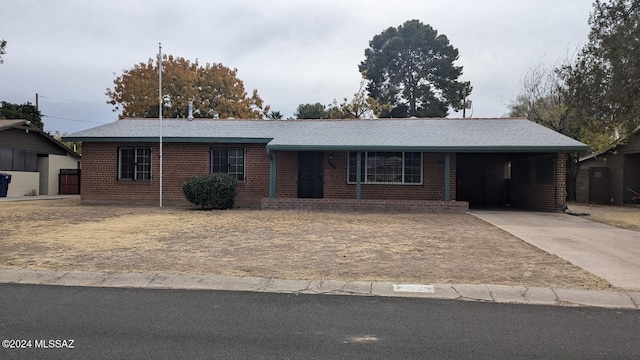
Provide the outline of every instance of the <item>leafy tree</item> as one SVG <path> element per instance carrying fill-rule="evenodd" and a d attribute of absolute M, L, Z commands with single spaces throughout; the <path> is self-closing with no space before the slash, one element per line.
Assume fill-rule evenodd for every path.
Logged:
<path fill-rule="evenodd" d="M 377 100 L 367 95 L 366 87 L 366 80 L 362 79 L 359 90 L 353 96 L 351 100 L 345 97 L 340 104 L 335 98 L 331 103 L 326 106 L 318 102 L 314 104 L 300 104 L 297 109 L 294 115 L 299 119 L 347 119 L 370 118 L 378 117 L 381 112 L 385 109 L 390 109 L 390 107 L 385 107 L 379 104 Z"/>
<path fill-rule="evenodd" d="M 181 57 L 175 57 L 163 54 L 162 69 L 163 116 L 169 118 L 183 118 L 188 116 L 188 101 L 193 100 L 193 116 L 197 118 L 237 118 L 246 119 L 265 118 L 270 106 L 263 107 L 263 101 L 255 89 L 249 97 L 242 82 L 236 77 L 237 69 L 232 70 L 218 63 L 201 65 L 198 61 L 192 62 Z M 114 79 L 114 89 L 108 88 L 106 94 L 109 98 L 108 104 L 114 105 L 114 112 L 121 111 L 119 118 L 136 117 L 158 117 L 158 69 L 156 60 L 150 59 L 145 63 L 136 64 L 132 69 L 125 70 L 122 75 Z"/>
<path fill-rule="evenodd" d="M 612 134 L 602 131 L 598 124 L 580 117 L 568 98 L 568 88 L 561 77 L 557 68 L 553 69 L 537 64 L 528 71 L 521 81 L 521 93 L 508 104 L 510 116 L 519 117 L 525 117 L 532 121 L 587 144 L 593 152 L 603 150 L 614 141 Z M 567 179 L 566 183 L 568 200 L 576 200 L 576 184 L 579 167 L 579 153 L 567 153 Z"/>
<path fill-rule="evenodd" d="M 567 100 L 577 116 L 584 119 L 592 126 L 599 130 L 600 136 L 595 132 L 594 137 L 612 138 L 617 134 L 624 136 L 640 125 L 640 42 L 640 0 L 614 0 L 606 1 L 596 0 L 589 18 L 590 31 L 588 43 L 581 49 L 575 62 L 561 67 L 559 72 L 567 87 Z"/>
<path fill-rule="evenodd" d="M 267 116 L 268 119 L 277 120 L 279 120 L 283 118 L 283 116 L 281 112 L 279 111 L 271 111 Z"/>
<path fill-rule="evenodd" d="M 294 115 L 297 119 L 326 119 L 331 117 L 325 106 L 318 102 L 314 104 L 300 104 L 297 109 Z"/>
<path fill-rule="evenodd" d="M 588 145 L 592 151 L 599 151 L 608 147 L 615 139 L 612 134 L 599 127 L 599 124 L 579 116 L 569 98 L 569 90 L 560 75 L 560 68 L 553 69 L 545 68 L 541 63 L 529 69 L 521 81 L 521 93 L 508 104 L 510 116 L 523 117 L 552 129 L 558 132 L 580 141 Z"/>
<path fill-rule="evenodd" d="M 335 98 L 326 108 L 327 118 L 334 119 L 354 119 L 357 117 L 351 113 L 348 108 L 349 104 L 347 98 L 344 98 L 342 103 L 338 104 L 337 100 Z"/>
<path fill-rule="evenodd" d="M 581 118 L 576 117 L 566 99 L 566 87 L 556 71 L 548 68 L 539 63 L 528 71 L 521 81 L 521 93 L 508 104 L 510 117 L 523 117 L 575 139 L 583 141 L 582 137 L 587 131 L 585 124 Z M 567 179 L 566 183 L 568 200 L 576 200 L 576 184 L 579 167 L 579 154 L 570 152 L 567 156 Z"/>
<path fill-rule="evenodd" d="M 0 119 L 24 119 L 29 121 L 35 126 L 41 129 L 44 129 L 44 125 L 42 119 L 42 115 L 38 109 L 33 105 L 29 102 L 19 105 L 6 102 L 2 100 L 0 110 Z"/>
<path fill-rule="evenodd" d="M 449 40 L 444 34 L 440 34 L 429 25 L 424 24 L 418 20 L 411 20 L 395 28 L 391 27 L 374 37 L 365 51 L 365 59 L 359 66 L 359 70 L 369 82 L 367 89 L 370 95 L 380 103 L 388 105 L 381 113 L 379 117 L 446 117 L 450 107 L 456 110 L 462 109 L 461 101 L 465 87 L 468 95 L 472 90 L 469 83 L 459 82 L 458 79 L 462 73 L 462 67 L 453 65 L 459 56 L 457 49 L 450 45 Z"/>
<path fill-rule="evenodd" d="M 327 109 L 330 118 L 354 119 L 361 118 L 372 118 L 379 117 L 385 108 L 375 99 L 369 96 L 368 95 L 366 89 L 366 80 L 362 79 L 358 92 L 354 94 L 353 98 L 349 101 L 347 98 L 343 98 L 343 103 L 338 104 L 336 100 L 329 104 Z M 389 106 L 385 109 L 390 110 Z"/>
<path fill-rule="evenodd" d="M 0 64 L 4 63 L 3 62 L 2 55 L 6 54 L 6 50 L 5 49 L 7 42 L 7 41 L 3 39 L 1 40 L 0 41 Z"/>
<path fill-rule="evenodd" d="M 619 136 L 625 136 L 640 125 L 640 60 L 637 55 L 640 50 L 640 0 L 595 0 L 589 20 L 590 30 L 588 43 L 580 50 L 575 61 L 568 62 L 556 69 L 554 79 L 549 87 L 528 87 L 534 90 L 542 89 L 542 91 L 524 91 L 511 106 L 512 114 L 524 115 L 537 122 L 541 123 L 587 144 L 596 152 L 603 150 Z M 572 192 L 574 164 L 568 163 L 567 187 L 571 198 Z"/>
<path fill-rule="evenodd" d="M 571 116 L 570 108 L 566 100 L 566 90 L 563 82 L 554 70 L 546 67 L 542 64 L 537 64 L 528 71 L 520 82 L 521 90 L 520 94 L 508 104 L 510 116 L 519 117 L 525 117 L 532 121 L 576 139 L 580 138 L 580 128 L 576 121 L 577 119 Z"/>

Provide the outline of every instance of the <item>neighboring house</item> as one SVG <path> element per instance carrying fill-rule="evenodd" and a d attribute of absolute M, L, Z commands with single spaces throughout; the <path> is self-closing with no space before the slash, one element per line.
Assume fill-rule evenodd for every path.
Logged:
<path fill-rule="evenodd" d="M 565 205 L 565 152 L 586 151 L 586 145 L 525 119 L 395 119 L 373 120 L 277 120 L 270 121 L 220 120 L 167 120 L 136 119 L 118 121 L 67 136 L 67 141 L 83 141 L 83 166 L 82 199 L 84 203 L 134 203 L 159 204 L 160 160 L 159 136 L 161 125 L 163 139 L 162 172 L 163 202 L 186 204 L 181 186 L 190 176 L 218 172 L 232 173 L 238 181 L 237 204 L 267 208 L 306 208 L 407 210 L 464 212 L 471 206 L 509 204 L 513 206 L 561 212 Z"/>
<path fill-rule="evenodd" d="M 7 173 L 12 175 L 12 179 L 8 189 L 7 197 L 30 195 L 59 195 L 59 175 L 61 169 L 79 169 L 80 156 L 46 133 L 26 120 L 0 120 L 0 173 Z"/>
<path fill-rule="evenodd" d="M 640 127 L 629 136 L 617 142 L 603 152 L 590 155 L 580 159 L 580 168 L 577 181 L 577 202 L 583 202 L 621 205 L 637 200 L 640 193 Z"/>

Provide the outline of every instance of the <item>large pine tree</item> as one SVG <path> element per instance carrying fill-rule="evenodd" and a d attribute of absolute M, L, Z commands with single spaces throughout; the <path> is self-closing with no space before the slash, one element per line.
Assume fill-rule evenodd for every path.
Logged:
<path fill-rule="evenodd" d="M 384 107 L 380 117 L 446 117 L 450 108 L 458 110 L 462 107 L 461 100 L 466 89 L 467 95 L 471 90 L 470 84 L 458 81 L 462 73 L 462 66 L 457 66 L 453 63 L 459 58 L 458 50 L 451 45 L 446 35 L 440 34 L 429 25 L 424 24 L 418 20 L 410 20 L 396 28 L 390 27 L 372 39 L 365 51 L 365 59 L 359 66 L 360 71 L 369 82 L 367 89 L 371 97 L 378 101 Z"/>

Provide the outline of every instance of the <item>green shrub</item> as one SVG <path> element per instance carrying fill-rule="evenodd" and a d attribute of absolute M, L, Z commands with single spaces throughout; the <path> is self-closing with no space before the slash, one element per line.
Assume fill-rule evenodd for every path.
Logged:
<path fill-rule="evenodd" d="M 204 209 L 228 209 L 233 207 L 236 194 L 236 187 L 237 181 L 233 176 L 225 173 L 217 173 L 210 175 L 204 175 L 194 176 L 188 179 L 183 185 L 183 192 L 187 200 L 191 203 Z"/>

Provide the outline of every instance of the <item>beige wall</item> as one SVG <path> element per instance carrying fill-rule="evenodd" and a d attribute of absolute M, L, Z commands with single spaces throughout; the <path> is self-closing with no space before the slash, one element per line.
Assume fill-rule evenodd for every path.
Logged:
<path fill-rule="evenodd" d="M 48 180 L 49 168 L 49 157 L 38 157 L 37 160 L 36 168 L 39 174 L 39 194 L 44 195 L 49 195 L 49 184 Z"/>
<path fill-rule="evenodd" d="M 50 155 L 47 157 L 38 158 L 37 168 L 40 173 L 40 195 L 58 195 L 59 189 L 59 176 L 60 169 L 76 169 L 77 165 L 78 159 L 68 155 Z"/>
<path fill-rule="evenodd" d="M 39 194 L 40 182 L 40 176 L 38 172 L 26 172 L 8 171 L 3 172 L 12 175 L 11 183 L 9 184 L 8 189 L 7 197 L 31 195 L 32 191 L 35 191 L 36 195 Z"/>
<path fill-rule="evenodd" d="M 38 157 L 36 166 L 38 171 L 34 172 L 2 171 L 12 175 L 12 180 L 8 188 L 7 197 L 31 195 L 34 190 L 36 195 L 57 195 L 59 190 L 59 178 L 58 176 L 60 169 L 76 169 L 78 160 L 72 156 L 64 155 L 50 155 L 47 157 Z"/>

